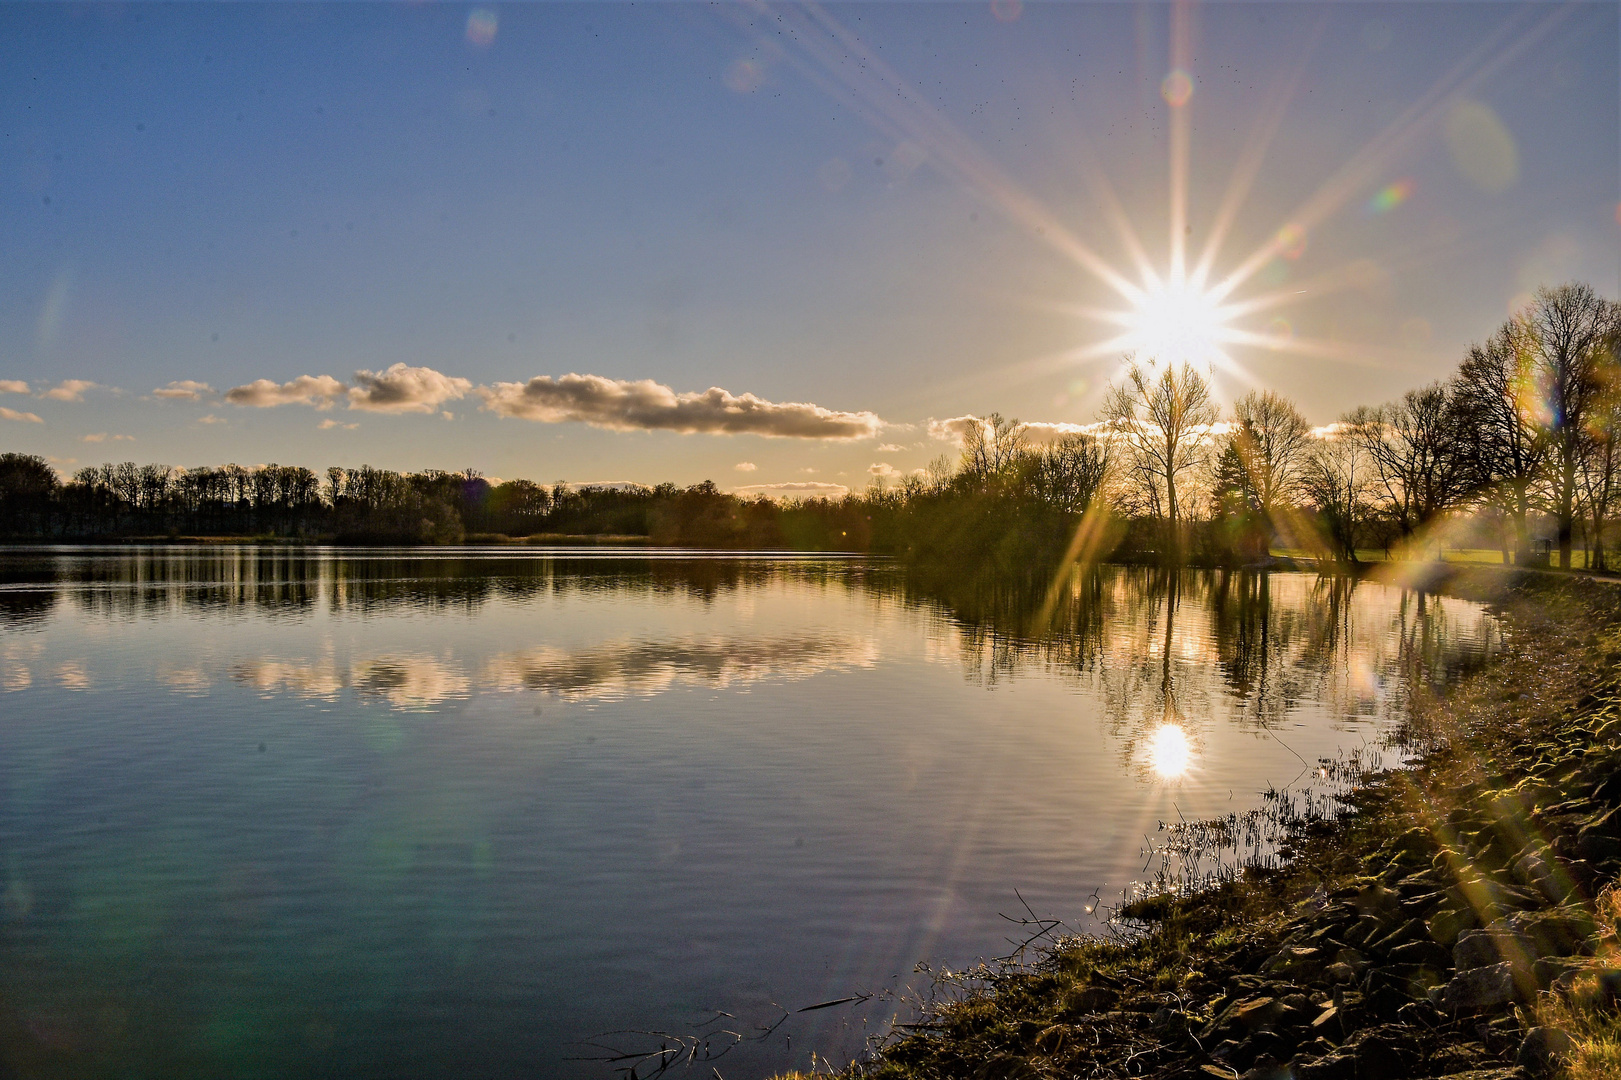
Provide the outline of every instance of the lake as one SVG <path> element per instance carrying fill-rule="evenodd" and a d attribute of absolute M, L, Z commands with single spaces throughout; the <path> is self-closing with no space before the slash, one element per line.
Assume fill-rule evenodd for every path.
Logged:
<path fill-rule="evenodd" d="M 1247 811 L 1269 787 L 1309 788 L 1320 760 L 1379 747 L 1400 722 L 1412 687 L 1452 680 L 1497 647 L 1499 624 L 1481 605 L 1309 574 L 1095 568 L 1029 593 L 965 581 L 934 587 L 869 560 L 609 549 L 9 548 L 0 571 L 0 1074 L 130 1077 L 608 1077 L 633 1062 L 599 1060 L 696 1039 L 699 1056 L 746 1039 L 690 1075 L 735 1080 L 852 1055 L 929 982 L 917 965 L 961 967 L 1011 951 L 1027 909 L 1083 930 L 1148 872 L 1160 822 Z M 806 1006 L 870 992 L 875 998 L 799 1013 Z"/>

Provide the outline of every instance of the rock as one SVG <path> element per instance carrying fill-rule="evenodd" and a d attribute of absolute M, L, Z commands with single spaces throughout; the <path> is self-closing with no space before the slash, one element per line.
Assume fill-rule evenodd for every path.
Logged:
<path fill-rule="evenodd" d="M 1522 968 L 1528 967 L 1532 959 L 1532 943 L 1529 937 L 1504 929 L 1466 931 L 1459 936 L 1452 953 L 1453 964 L 1460 973 L 1497 964 L 1506 961 Z"/>
<path fill-rule="evenodd" d="M 1506 961 L 1459 972 L 1443 989 L 1439 1003 L 1442 1009 L 1453 1014 L 1467 1014 L 1491 1010 L 1520 1000 L 1521 992 L 1515 976 L 1514 965 Z"/>
<path fill-rule="evenodd" d="M 1389 958 L 1393 963 L 1420 966 L 1443 970 L 1453 965 L 1453 955 L 1446 949 L 1433 941 L 1423 940 L 1415 940 L 1399 946 L 1391 951 Z"/>
<path fill-rule="evenodd" d="M 1238 1022 L 1251 1032 L 1274 1028 L 1291 1010 L 1281 1002 L 1271 997 L 1258 997 L 1239 1004 L 1235 1015 Z"/>
<path fill-rule="evenodd" d="M 1312 1060 L 1297 1060 L 1293 1065 L 1295 1080 L 1356 1080 L 1356 1062 L 1354 1054 L 1348 1051 L 1340 1051 L 1335 1053 Z"/>
<path fill-rule="evenodd" d="M 1293 1080 L 1293 1073 L 1289 1066 L 1277 1062 L 1270 1058 L 1265 1058 L 1240 1076 L 1242 1080 Z"/>
<path fill-rule="evenodd" d="M 1562 1065 L 1574 1053 L 1574 1042 L 1568 1034 L 1560 1029 L 1547 1027 L 1533 1027 L 1522 1041 L 1516 1055 L 1516 1064 L 1537 1078 L 1553 1077 Z"/>
<path fill-rule="evenodd" d="M 1552 956 L 1589 955 L 1593 952 L 1592 939 L 1599 929 L 1593 916 L 1585 910 L 1577 907 L 1563 907 L 1555 910 L 1508 917 L 1493 923 L 1491 929 L 1510 929 L 1528 940 L 1533 957 Z"/>
<path fill-rule="evenodd" d="M 1427 924 L 1430 937 L 1444 947 L 1452 947 L 1462 932 L 1479 927 L 1479 918 L 1471 907 L 1465 905 L 1460 908 L 1456 907 L 1444 907 L 1431 916 Z"/>
<path fill-rule="evenodd" d="M 1407 1080 L 1410 1074 L 1403 1056 L 1391 1042 L 1377 1035 L 1360 1040 L 1355 1049 L 1355 1080 Z"/>
<path fill-rule="evenodd" d="M 1352 901 L 1358 913 L 1365 917 L 1380 915 L 1387 916 L 1399 910 L 1400 898 L 1398 893 L 1380 884 L 1372 884 L 1358 891 Z"/>
<path fill-rule="evenodd" d="M 1335 983 L 1348 984 L 1356 981 L 1356 973 L 1354 968 L 1345 962 L 1336 962 L 1328 966 L 1325 970 L 1325 974 Z"/>
<path fill-rule="evenodd" d="M 1585 965 L 1585 959 L 1571 957 L 1544 957 L 1535 961 L 1532 970 L 1538 989 L 1546 990 L 1559 988 L 1560 981 L 1567 976 L 1580 971 Z M 1569 982 L 1564 987 L 1568 989 Z"/>

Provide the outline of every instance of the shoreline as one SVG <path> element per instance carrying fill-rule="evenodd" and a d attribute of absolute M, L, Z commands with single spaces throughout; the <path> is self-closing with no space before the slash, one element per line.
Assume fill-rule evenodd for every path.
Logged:
<path fill-rule="evenodd" d="M 1583 1080 L 1621 1075 L 1621 950 L 1615 938 L 1621 907 L 1621 589 L 1588 575 L 1457 564 L 1386 564 L 1375 579 L 1492 603 L 1508 625 L 1507 649 L 1440 698 L 1417 687 L 1404 732 L 1420 753 L 1402 769 L 1364 776 L 1337 818 L 1290 821 L 1278 868 L 1248 868 L 1233 879 L 1184 896 L 1153 896 L 1122 905 L 1112 921 L 1116 937 L 1060 938 L 1028 966 L 980 967 L 936 986 L 941 1001 L 882 1043 L 874 1057 L 840 1074 L 900 1080 L 923 1078 L 1147 1077 L 1168 1080 L 1532 1080 L 1560 1076 Z"/>

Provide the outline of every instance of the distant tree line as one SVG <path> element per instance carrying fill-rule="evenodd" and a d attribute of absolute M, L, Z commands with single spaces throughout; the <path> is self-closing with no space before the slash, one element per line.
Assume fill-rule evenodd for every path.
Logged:
<path fill-rule="evenodd" d="M 1093 424 L 1052 437 L 1052 425 L 1029 427 L 994 413 L 966 423 L 960 452 L 893 484 L 882 481 L 846 497 L 780 501 L 725 493 L 709 480 L 693 486 L 579 488 L 520 480 L 494 483 L 473 471 L 402 473 L 368 467 L 317 472 L 294 466 L 173 468 L 129 463 L 83 468 L 64 482 L 41 457 L 0 454 L 0 533 L 15 539 L 230 535 L 371 543 L 456 543 L 472 538 L 623 535 L 669 544 L 724 548 L 875 551 L 942 568 L 1031 569 L 1067 559 L 1117 557 L 1250 563 L 1279 545 L 1349 562 L 1367 548 L 1423 553 L 1445 546 L 1500 548 L 1504 562 L 1533 560 L 1534 532 L 1546 532 L 1567 569 L 1579 542 L 1596 569 L 1608 563 L 1621 482 L 1621 307 L 1581 283 L 1541 290 L 1530 305 L 1469 351 L 1453 376 L 1376 407 L 1362 406 L 1315 430 L 1292 403 L 1270 391 L 1251 392 L 1224 415 L 1205 376 L 1189 365 L 1130 360 Z"/>

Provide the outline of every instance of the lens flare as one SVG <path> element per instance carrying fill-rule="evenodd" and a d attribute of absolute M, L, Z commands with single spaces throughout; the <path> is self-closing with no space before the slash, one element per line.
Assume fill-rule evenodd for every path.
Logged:
<path fill-rule="evenodd" d="M 1274 239 L 1274 244 L 1279 254 L 1291 261 L 1298 260 L 1306 251 L 1309 238 L 1305 227 L 1297 223 L 1289 223 L 1282 227 L 1277 233 Z"/>
<path fill-rule="evenodd" d="M 479 8 L 472 11 L 469 15 L 466 27 L 466 41 L 477 47 L 486 47 L 493 43 L 497 33 L 498 21 L 496 13 L 488 9 Z"/>
<path fill-rule="evenodd" d="M 1368 203 L 1367 209 L 1369 216 L 1386 213 L 1398 207 L 1410 198 L 1416 188 L 1415 182 L 1408 177 L 1391 183 L 1373 196 Z"/>
<path fill-rule="evenodd" d="M 1148 755 L 1153 771 L 1164 780 L 1177 779 L 1186 774 L 1191 766 L 1193 755 L 1191 744 L 1184 729 L 1180 725 L 1165 722 L 1156 729 L 1149 744 Z"/>
<path fill-rule="evenodd" d="M 1022 13 L 1023 9 L 1022 0 L 992 0 L 990 7 L 993 17 L 1002 22 L 1009 22 L 1016 21 Z"/>
<path fill-rule="evenodd" d="M 1194 88 L 1191 76 L 1182 70 L 1173 70 L 1162 80 L 1161 95 L 1174 109 L 1184 106 L 1191 98 Z"/>

